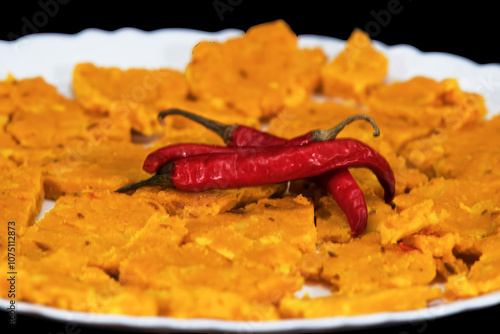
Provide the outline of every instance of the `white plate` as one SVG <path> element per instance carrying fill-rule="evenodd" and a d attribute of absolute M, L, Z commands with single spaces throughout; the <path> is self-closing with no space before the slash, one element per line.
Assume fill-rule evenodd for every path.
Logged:
<path fill-rule="evenodd" d="M 145 32 L 135 29 L 126 28 L 111 32 L 89 29 L 75 35 L 43 34 L 26 36 L 14 42 L 0 42 L 0 81 L 10 73 L 19 78 L 42 76 L 50 83 L 56 85 L 62 94 L 71 96 L 71 77 L 73 66 L 79 62 L 92 62 L 98 65 L 107 66 L 154 68 L 167 67 L 183 70 L 188 62 L 194 45 L 202 40 L 222 40 L 242 34 L 237 30 L 226 30 L 216 33 L 210 33 L 184 29 L 164 29 L 152 32 Z M 94 325 L 133 330 L 162 331 L 178 330 L 199 331 L 211 330 L 220 331 L 268 332 L 330 330 L 343 330 L 408 322 L 426 321 L 462 312 L 500 304 L 500 291 L 475 298 L 451 303 L 434 305 L 422 310 L 382 313 L 345 317 L 336 317 L 308 320 L 296 319 L 265 322 L 226 321 L 202 319 L 176 319 L 164 317 L 142 317 L 96 314 L 68 311 L 21 302 L 17 303 L 17 313 L 86 325 Z M 500 113 L 500 64 L 479 65 L 467 59 L 455 55 L 440 53 L 424 53 L 408 45 L 387 46 L 375 41 L 376 46 L 389 57 L 389 81 L 405 80 L 417 75 L 423 75 L 437 79 L 457 78 L 463 90 L 480 93 L 485 97 L 490 116 Z M 308 35 L 302 35 L 299 40 L 303 47 L 320 46 L 330 58 L 343 49 L 344 41 L 328 37 Z M 53 202 L 45 201 L 40 217 L 53 206 Z M 0 298 L 0 309 L 5 310 L 9 301 Z M 322 292 L 313 288 L 313 295 Z"/>

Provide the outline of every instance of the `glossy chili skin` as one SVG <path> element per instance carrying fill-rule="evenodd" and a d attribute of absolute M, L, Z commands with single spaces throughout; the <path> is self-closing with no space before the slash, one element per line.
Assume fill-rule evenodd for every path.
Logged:
<path fill-rule="evenodd" d="M 237 147 L 239 148 L 213 145 L 197 144 L 176 144 L 161 148 L 149 154 L 146 158 L 143 164 L 143 170 L 150 173 L 155 173 L 166 164 L 173 161 L 190 156 L 213 153 L 224 153 L 242 151 L 258 152 L 264 150 L 269 150 L 269 148 L 263 147 Z"/>
<path fill-rule="evenodd" d="M 228 147 L 215 146 L 195 144 L 183 144 L 168 146 L 160 149 L 148 155 L 143 164 L 143 169 L 148 172 L 153 173 L 169 162 L 189 156 L 210 153 L 230 152 L 232 147 L 237 147 L 241 149 L 251 146 L 274 146 L 278 145 L 299 146 L 308 144 L 315 141 L 311 132 L 293 139 L 288 140 L 242 125 L 238 125 L 230 127 L 229 131 L 221 131 L 224 135 L 222 136 Z M 352 236 L 357 236 L 363 231 L 367 223 L 367 209 L 363 193 L 357 183 L 348 170 L 337 169 L 326 174 L 328 175 L 318 177 L 314 179 L 317 184 L 325 189 L 330 193 L 346 216 L 350 227 Z"/>
<path fill-rule="evenodd" d="M 225 141 L 228 146 L 236 146 L 240 147 L 247 146 L 259 146 L 282 145 L 289 144 L 290 141 L 282 138 L 277 137 L 271 134 L 257 130 L 253 128 L 241 125 L 239 125 L 234 129 L 233 129 L 228 137 Z M 299 142 L 294 145 L 299 145 L 309 143 L 310 133 L 291 140 L 292 141 L 297 140 Z M 305 143 L 301 143 L 302 140 Z"/>
<path fill-rule="evenodd" d="M 291 140 L 284 139 L 247 127 L 238 127 L 238 129 L 245 129 L 245 136 L 241 137 L 239 131 L 235 131 L 234 136 L 234 144 L 226 147 L 214 145 L 194 144 L 179 144 L 167 146 L 159 149 L 149 154 L 146 158 L 143 164 L 143 170 L 150 173 L 154 173 L 167 163 L 185 157 L 202 154 L 241 151 L 259 151 L 272 149 L 266 147 L 278 145 L 300 146 L 312 142 L 310 133 Z M 256 143 L 255 145 L 243 144 L 251 133 Z"/>
<path fill-rule="evenodd" d="M 255 152 L 235 152 L 211 154 L 203 154 L 184 158 L 176 161 L 170 166 L 169 177 L 172 186 L 181 190 L 190 191 L 202 191 L 215 188 L 234 188 L 284 182 L 298 179 L 315 177 L 339 168 L 366 167 L 374 172 L 385 191 L 384 200 L 389 203 L 394 198 L 395 190 L 395 179 L 391 168 L 387 161 L 377 152 L 369 146 L 354 139 L 339 139 L 331 141 L 316 142 L 301 146 L 279 146 L 269 150 Z"/>
<path fill-rule="evenodd" d="M 348 169 L 339 168 L 313 178 L 315 183 L 326 190 L 334 199 L 341 209 L 345 214 L 351 230 L 351 236 L 358 236 L 366 228 L 368 216 L 368 212 L 363 192 Z M 252 128 L 240 125 L 231 131 L 230 139 L 227 143 L 228 146 L 235 146 L 242 147 L 250 145 L 287 145 L 291 146 L 295 145 L 299 146 L 308 144 L 314 142 L 310 132 L 302 136 L 293 139 L 289 141 Z"/>
<path fill-rule="evenodd" d="M 161 123 L 166 115 L 181 115 L 201 124 L 220 135 L 226 144 L 230 147 L 267 146 L 284 145 L 304 145 L 316 141 L 334 139 L 340 130 L 355 119 L 364 119 L 370 122 L 375 129 L 374 136 L 379 136 L 379 130 L 374 121 L 364 115 L 355 115 L 350 119 L 345 120 L 332 129 L 324 130 L 316 130 L 291 140 L 287 140 L 243 125 L 226 125 L 180 109 L 169 109 L 160 113 L 158 117 Z M 332 196 L 346 215 L 349 224 L 351 228 L 351 235 L 356 236 L 363 231 L 367 223 L 367 210 L 364 195 L 352 175 L 346 170 L 339 169 L 330 172 L 325 176 L 315 178 L 317 184 L 326 189 Z M 147 157 L 143 167 L 147 171 L 153 173 L 166 163 L 181 157 L 212 152 L 222 152 L 218 147 L 204 150 L 198 147 L 188 145 L 176 150 L 166 147 L 152 153 Z"/>
<path fill-rule="evenodd" d="M 330 193 L 346 216 L 351 230 L 351 236 L 355 237 L 356 236 L 363 232 L 366 227 L 368 216 L 368 212 L 363 192 L 347 168 L 340 168 L 315 177 L 312 179 L 316 184 L 324 188 Z"/>
<path fill-rule="evenodd" d="M 366 226 L 367 220 L 367 209 L 363 193 L 357 183 L 348 170 L 340 168 L 314 178 L 313 181 L 325 189 L 330 193 L 346 216 L 351 229 L 351 235 L 356 236 L 360 234 Z M 213 145 L 195 144 L 178 144 L 165 147 L 153 152 L 145 159 L 143 167 L 144 170 L 151 173 L 157 172 L 161 167 L 168 163 L 185 157 L 211 153 L 236 152 L 258 152 L 273 149 L 273 145 L 261 147 L 251 147 L 247 146 L 239 147 L 225 147 Z M 292 141 L 285 141 L 285 145 L 291 146 Z M 260 144 L 262 142 L 256 141 Z"/>

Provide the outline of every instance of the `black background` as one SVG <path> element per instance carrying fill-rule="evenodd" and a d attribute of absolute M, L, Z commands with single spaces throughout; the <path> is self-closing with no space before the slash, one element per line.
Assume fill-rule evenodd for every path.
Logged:
<path fill-rule="evenodd" d="M 73 34 L 90 27 L 111 30 L 123 27 L 134 27 L 148 31 L 162 28 L 179 27 L 210 31 L 216 31 L 227 28 L 249 29 L 252 25 L 283 18 L 297 34 L 315 34 L 347 39 L 352 30 L 357 27 L 368 31 L 373 38 L 390 45 L 399 44 L 410 44 L 423 51 L 435 51 L 453 53 L 480 63 L 500 63 L 500 23 L 492 1 L 483 3 L 476 1 L 469 3 L 405 0 L 355 2 L 317 1 L 270 1 L 266 2 L 246 0 L 168 1 L 157 2 L 147 1 L 120 2 L 84 0 L 43 0 L 27 2 L 15 1 L 3 2 L 0 6 L 0 40 L 13 40 L 27 34 L 53 32 Z M 500 317 L 500 306 L 472 311 L 448 317 L 416 323 L 409 322 L 386 328 L 375 328 L 370 332 L 385 333 L 447 333 L 462 330 L 469 324 L 477 331 L 487 330 L 498 333 Z M 17 328 L 7 326 L 6 313 L 0 313 L 0 328 L 6 328 L 8 332 L 31 330 L 35 333 L 60 333 L 68 332 L 67 324 L 19 315 Z M 75 328 L 69 327 L 71 333 L 92 333 L 96 329 L 79 325 Z M 99 327 L 98 332 L 111 332 Z M 218 4 L 218 11 L 213 4 Z"/>
<path fill-rule="evenodd" d="M 169 27 L 182 27 L 210 31 L 216 31 L 227 28 L 247 29 L 252 25 L 281 18 L 286 20 L 297 34 L 317 34 L 346 39 L 355 27 L 368 30 L 373 38 L 388 44 L 410 44 L 424 51 L 437 51 L 457 54 L 481 63 L 500 63 L 500 49 L 499 44 L 500 21 L 493 1 L 475 1 L 467 3 L 456 1 L 391 0 L 358 2 L 320 1 L 257 1 L 253 0 L 159 1 L 148 0 L 124 2 L 85 0 L 36 0 L 28 2 L 10 0 L 0 4 L 0 40 L 9 40 L 35 32 L 51 32 L 76 33 L 88 27 L 112 30 L 122 27 L 134 27 L 145 30 L 151 30 Z M 226 4 L 221 17 L 213 3 Z M 394 5 L 394 14 L 386 15 Z M 332 3 L 331 8 L 325 4 Z"/>

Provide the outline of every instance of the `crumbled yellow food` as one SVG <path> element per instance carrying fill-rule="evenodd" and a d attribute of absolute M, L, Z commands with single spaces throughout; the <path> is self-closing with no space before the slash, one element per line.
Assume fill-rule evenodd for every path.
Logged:
<path fill-rule="evenodd" d="M 129 143 L 108 142 L 101 143 L 80 143 L 69 146 L 54 153 L 53 160 L 43 163 L 43 169 L 46 198 L 55 199 L 65 194 L 78 193 L 85 190 L 98 190 L 107 189 L 113 191 L 128 184 L 148 178 L 150 175 L 142 170 L 142 163 L 150 150 L 142 146 Z"/>
<path fill-rule="evenodd" d="M 169 214 L 195 218 L 205 216 L 211 216 L 228 211 L 234 208 L 243 206 L 256 201 L 262 198 L 266 198 L 284 191 L 286 185 L 282 184 L 270 184 L 261 186 L 247 187 L 232 189 L 213 189 L 202 192 L 188 192 L 169 188 L 163 189 L 156 187 L 144 187 L 137 190 L 133 195 L 142 198 L 150 198 L 162 204 Z"/>
<path fill-rule="evenodd" d="M 438 128 L 443 127 L 457 129 L 469 124 L 475 124 L 487 114 L 483 96 L 476 94 L 464 92 L 460 90 L 458 83 L 455 79 L 446 79 L 440 82 L 419 75 L 407 81 L 383 85 L 373 89 L 366 101 L 366 105 L 374 117 L 403 120 L 409 124 L 427 127 Z"/>
<path fill-rule="evenodd" d="M 239 234 L 247 238 L 266 244 L 271 244 L 285 241 L 291 244 L 303 252 L 313 252 L 316 248 L 316 231 L 314 225 L 314 216 L 313 205 L 305 198 L 300 195 L 294 198 L 287 197 L 282 199 L 263 199 L 255 203 L 248 205 L 244 208 L 223 214 L 218 216 L 221 218 L 216 220 L 205 217 L 202 219 L 189 219 L 186 224 L 191 235 L 208 231 L 214 227 L 229 227 Z"/>
<path fill-rule="evenodd" d="M 202 318 L 228 320 L 251 321 L 258 321 L 279 320 L 278 308 L 270 302 L 259 302 L 249 300 L 239 293 L 231 291 L 222 291 L 208 286 L 202 286 L 177 287 L 171 290 L 147 290 L 153 295 L 158 304 L 161 316 L 165 316 L 177 318 Z"/>
<path fill-rule="evenodd" d="M 175 101 L 184 99 L 187 95 L 187 85 L 183 74 L 179 71 L 168 69 L 157 69 L 153 70 L 143 69 L 131 69 L 125 70 L 115 67 L 99 67 L 89 63 L 80 63 L 75 66 L 73 73 L 73 90 L 76 98 L 84 107 L 92 112 L 100 114 L 109 114 L 112 119 L 129 119 L 133 129 L 146 135 L 151 135 L 160 130 L 160 125 L 157 120 L 157 113 Z"/>
<path fill-rule="evenodd" d="M 18 145 L 12 136 L 6 132 L 2 130 L 1 132 L 0 130 L 0 149 L 9 148 L 14 148 L 18 147 Z"/>
<path fill-rule="evenodd" d="M 130 141 L 130 126 L 127 121 L 118 118 L 113 119 L 103 116 L 91 116 L 86 114 L 84 109 L 75 101 L 66 98 L 58 93 L 54 86 L 47 83 L 41 78 L 32 78 L 3 84 L 11 86 L 11 93 L 3 97 L 4 103 L 10 102 L 10 106 L 5 112 L 10 118 L 5 130 L 21 145 L 25 147 L 46 148 L 65 146 L 71 141 L 98 142 L 105 140 Z"/>
<path fill-rule="evenodd" d="M 351 238 L 351 230 L 345 215 L 331 196 L 325 196 L 320 198 L 315 211 L 317 235 L 318 240 L 324 242 L 328 241 L 342 243 L 348 242 Z"/>
<path fill-rule="evenodd" d="M 438 299 L 442 296 L 441 290 L 437 287 L 418 286 L 395 289 L 383 289 L 375 291 L 364 292 L 352 294 L 344 294 L 313 298 L 305 298 L 301 299 L 288 297 L 283 299 L 280 304 L 279 310 L 282 317 L 287 318 L 315 318 L 339 316 L 346 316 L 363 314 L 381 312 L 388 312 L 412 310 L 426 308 L 427 302 Z"/>
<path fill-rule="evenodd" d="M 171 69 L 122 69 L 83 63 L 74 68 L 73 87 L 78 103 L 63 96 L 42 78 L 16 79 L 11 76 L 0 82 L 0 217 L 0 248 L 6 248 L 9 221 L 16 221 L 16 269 L 23 283 L 17 286 L 16 300 L 76 311 L 113 314 L 254 321 L 339 316 L 418 309 L 439 298 L 446 302 L 500 290 L 500 149 L 500 115 L 486 121 L 483 96 L 462 91 L 454 78 L 438 81 L 423 77 L 384 85 L 388 59 L 374 48 L 366 34 L 355 29 L 345 47 L 327 66 L 322 49 L 299 49 L 296 36 L 282 20 L 250 28 L 245 35 L 222 43 L 202 42 L 196 46 L 185 73 Z M 361 120 L 347 126 L 338 136 L 356 138 L 375 148 L 390 163 L 396 178 L 396 196 L 393 204 L 383 202 L 383 190 L 373 173 L 366 168 L 350 169 L 364 194 L 369 218 L 365 231 L 353 239 L 347 218 L 328 191 L 308 180 L 236 189 L 216 189 L 203 192 L 189 192 L 147 186 L 128 195 L 113 192 L 119 187 L 151 177 L 141 169 L 145 156 L 159 147 L 179 143 L 224 144 L 219 135 L 183 117 L 169 114 L 161 125 L 156 118 L 159 111 L 176 107 L 224 123 L 264 128 L 278 137 L 293 138 L 315 129 L 329 129 L 348 116 L 365 113 L 375 118 L 382 135 L 374 139 L 372 126 Z M 307 281 L 327 287 L 333 294 L 326 297 L 297 297 Z M 36 221 L 43 198 L 56 199 L 54 208 Z M 344 102 L 317 99 L 311 95 L 319 91 L 322 80 L 322 94 L 343 98 Z M 0 297 L 7 298 L 8 280 L 0 280 Z M 131 130 L 142 134 L 131 141 Z M 444 293 L 434 283 L 442 283 Z"/>
<path fill-rule="evenodd" d="M 319 48 L 311 49 L 300 49 L 297 45 L 297 37 L 283 21 L 279 20 L 274 22 L 258 25 L 249 29 L 245 35 L 228 40 L 222 43 L 203 41 L 194 47 L 191 60 L 186 69 L 186 78 L 188 82 L 190 92 L 196 97 L 233 107 L 239 112 L 253 118 L 265 118 L 273 115 L 280 111 L 283 107 L 297 105 L 306 100 L 319 85 L 319 76 L 320 68 L 325 60 L 325 55 Z"/>
<path fill-rule="evenodd" d="M 21 251 L 33 258 L 40 258 L 62 249 L 67 250 L 72 250 L 86 257 L 89 263 L 107 269 L 117 269 L 120 258 L 114 254 L 127 245 L 132 243 L 135 238 L 144 237 L 148 230 L 138 234 L 146 225 L 151 229 L 153 222 L 148 224 L 148 219 L 155 214 L 165 214 L 164 209 L 157 203 L 151 200 L 142 200 L 134 199 L 129 196 L 108 191 L 96 191 L 60 197 L 56 202 L 54 208 L 45 214 L 43 218 L 33 226 L 27 229 L 21 241 Z M 130 245 L 130 249 L 140 249 L 136 246 Z M 161 233 L 157 236 L 161 238 Z"/>
<path fill-rule="evenodd" d="M 41 169 L 37 168 L 25 167 L 18 168 L 2 172 L 0 178 L 0 245 L 6 245 L 8 230 L 15 231 L 18 235 L 22 234 L 25 228 L 33 223 L 40 211 L 44 197 L 44 192 Z M 13 221 L 16 224 L 8 224 Z"/>
<path fill-rule="evenodd" d="M 134 315 L 154 315 L 158 313 L 158 307 L 155 299 L 145 292 L 135 288 L 122 286 L 101 269 L 88 264 L 87 259 L 76 252 L 69 250 L 60 250 L 40 259 L 33 259 L 23 256 L 19 256 L 16 261 L 17 277 L 22 277 L 22 284 L 16 284 L 16 301 L 28 302 L 75 311 L 98 313 L 108 313 Z M 8 280 L 2 280 L 0 284 L 2 288 L 1 297 L 7 298 L 6 294 L 9 290 L 7 286 Z M 140 305 L 135 301 L 141 300 Z"/>
<path fill-rule="evenodd" d="M 500 254 L 498 245 L 500 241 L 500 233 L 485 238 L 479 242 L 480 246 L 481 255 L 477 261 L 472 266 L 469 273 L 462 273 L 449 277 L 445 287 L 447 296 L 454 299 L 472 297 L 494 291 L 500 289 Z"/>
<path fill-rule="evenodd" d="M 443 209 L 438 213 L 433 209 L 434 203 L 432 199 L 428 199 L 414 205 L 402 211 L 398 214 L 388 216 L 378 227 L 381 237 L 381 242 L 383 245 L 397 242 L 405 237 L 409 236 L 422 230 L 438 224 L 444 219 L 449 218 L 450 213 Z"/>
<path fill-rule="evenodd" d="M 39 114 L 23 113 L 16 113 L 8 125 L 7 130 L 21 146 L 35 148 L 46 148 L 66 146 L 73 141 L 89 142 L 93 144 L 100 143 L 107 140 L 113 140 L 127 142 L 131 140 L 130 132 L 128 122 L 99 117 L 92 117 L 84 114 L 82 110 L 77 109 L 72 111 L 66 111 L 58 113 Z"/>
<path fill-rule="evenodd" d="M 35 114 L 44 113 L 49 113 L 53 111 L 58 111 L 66 109 L 71 102 L 58 93 L 56 87 L 49 84 L 41 77 L 28 78 L 19 80 L 11 76 L 4 81 L 0 81 L 0 114 L 8 117 L 17 111 L 27 112 Z"/>
<path fill-rule="evenodd" d="M 389 245 L 381 246 L 380 237 L 377 233 L 368 233 L 359 238 L 353 239 L 348 243 L 343 244 L 325 243 L 321 251 L 329 255 L 324 260 L 320 278 L 332 284 L 333 289 L 342 293 L 346 292 L 369 291 L 377 290 L 381 288 L 401 288 L 419 285 L 427 285 L 433 280 L 436 274 L 436 268 L 432 256 L 416 250 L 407 252 L 396 245 Z"/>
<path fill-rule="evenodd" d="M 432 200 L 434 204 L 433 209 L 439 216 L 442 211 L 447 213 L 439 217 L 439 223 L 432 225 L 431 230 L 441 233 L 458 233 L 459 236 L 466 236 L 478 238 L 485 237 L 493 233 L 496 227 L 492 218 L 495 213 L 500 209 L 500 195 L 497 189 L 490 187 L 486 184 L 474 181 L 452 179 L 434 178 L 427 185 L 411 190 L 409 193 L 398 196 L 394 200 L 398 209 L 403 210 L 414 206 L 427 200 Z"/>
<path fill-rule="evenodd" d="M 471 180 L 479 180 L 490 185 L 495 184 L 499 187 L 500 170 L 496 168 L 500 163 L 500 148 L 498 144 L 500 137 L 500 115 L 477 125 L 455 131 L 444 131 L 436 133 L 411 143 L 404 148 L 403 153 L 410 163 L 432 176 L 441 176 L 447 178 L 457 178 Z"/>
<path fill-rule="evenodd" d="M 385 55 L 375 49 L 371 43 L 369 35 L 361 30 L 355 29 L 347 41 L 343 50 L 335 56 L 332 61 L 322 67 L 321 72 L 322 93 L 326 95 L 359 101 L 362 101 L 373 87 L 380 85 L 383 81 L 388 71 L 388 61 Z"/>

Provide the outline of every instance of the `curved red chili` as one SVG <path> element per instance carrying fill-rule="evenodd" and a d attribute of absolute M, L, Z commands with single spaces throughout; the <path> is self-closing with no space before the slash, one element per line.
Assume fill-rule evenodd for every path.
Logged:
<path fill-rule="evenodd" d="M 284 182 L 297 179 L 314 177 L 339 168 L 360 167 L 366 167 L 372 170 L 385 190 L 384 198 L 385 202 L 391 202 L 395 193 L 395 179 L 391 168 L 386 160 L 377 152 L 369 146 L 354 139 L 339 139 L 332 141 L 316 142 L 301 146 L 278 146 L 271 150 L 251 151 L 196 155 L 180 159 L 166 165 L 152 178 L 118 189 L 117 192 L 125 192 L 142 186 L 151 184 L 167 186 L 189 191 L 202 191 L 215 188 L 234 188 Z"/>
<path fill-rule="evenodd" d="M 213 153 L 230 151 L 229 147 L 261 147 L 282 145 L 295 146 L 300 146 L 313 142 L 334 139 L 341 130 L 348 124 L 356 120 L 361 119 L 367 120 L 375 127 L 374 136 L 378 136 L 380 132 L 376 124 L 369 116 L 362 114 L 354 115 L 347 118 L 333 128 L 325 130 L 315 130 L 301 136 L 288 140 L 242 125 L 226 125 L 180 109 L 170 109 L 160 113 L 159 118 L 161 121 L 167 115 L 182 115 L 203 125 L 220 135 L 228 147 L 212 146 L 197 144 L 180 144 L 163 147 L 149 154 L 146 158 L 143 164 L 143 169 L 149 173 L 153 173 L 166 163 L 181 158 L 189 156 L 207 153 Z"/>
<path fill-rule="evenodd" d="M 146 158 L 143 164 L 143 170 L 150 173 L 154 173 L 156 172 L 167 163 L 190 156 L 212 153 L 234 152 L 243 150 L 254 151 L 261 151 L 264 147 L 256 147 L 238 148 L 213 145 L 197 144 L 176 144 L 161 148 L 149 154 Z"/>
<path fill-rule="evenodd" d="M 356 181 L 347 169 L 336 169 L 325 174 L 312 178 L 317 184 L 324 188 L 330 193 L 346 216 L 351 229 L 351 235 L 356 236 L 360 234 L 366 226 L 367 220 L 367 209 L 363 193 Z M 209 153 L 236 152 L 242 152 L 244 151 L 257 152 L 276 148 L 272 146 L 256 147 L 223 147 L 214 145 L 194 144 L 178 144 L 165 147 L 151 153 L 145 160 L 143 167 L 144 170 L 152 173 L 157 171 L 163 166 L 168 163 L 185 157 Z"/>
<path fill-rule="evenodd" d="M 358 115 L 348 118 L 332 129 L 326 130 L 316 130 L 291 140 L 287 140 L 243 125 L 226 125 L 180 109 L 170 109 L 160 113 L 158 117 L 161 123 L 166 115 L 181 115 L 201 124 L 219 134 L 227 145 L 235 147 L 281 145 L 303 145 L 314 141 L 334 139 L 339 132 L 349 123 L 358 119 L 364 119 L 369 121 L 375 129 L 374 136 L 378 136 L 380 132 L 375 122 L 365 115 Z M 351 236 L 357 236 L 363 231 L 367 223 L 367 208 L 363 193 L 357 183 L 348 170 L 339 169 L 329 172 L 327 176 L 315 178 L 316 183 L 324 188 L 329 192 L 346 215 L 351 231 Z M 167 147 L 150 154 L 145 160 L 143 169 L 151 173 L 156 171 L 164 164 L 176 159 L 178 152 Z M 180 150 L 191 150 L 192 154 L 187 154 L 182 157 L 202 153 L 196 148 L 184 148 Z M 218 148 L 213 150 L 218 153 Z"/>
<path fill-rule="evenodd" d="M 297 137 L 290 140 L 284 139 L 273 135 L 247 126 L 235 124 L 228 125 L 208 119 L 184 110 L 173 108 L 160 112 L 158 116 L 159 121 L 163 123 L 164 118 L 169 115 L 180 115 L 198 123 L 213 131 L 219 135 L 227 146 L 259 146 L 282 145 L 302 145 L 317 141 L 323 141 L 335 139 L 339 132 L 347 125 L 357 120 L 361 119 L 370 122 L 374 129 L 373 136 L 379 136 L 380 132 L 377 125 L 371 117 L 365 114 L 356 114 L 348 117 L 332 128 L 324 130 L 320 129 L 314 130 L 302 136 Z"/>
<path fill-rule="evenodd" d="M 356 236 L 363 232 L 366 227 L 368 216 L 368 212 L 363 192 L 347 168 L 340 168 L 315 177 L 313 179 L 316 184 L 324 188 L 330 193 L 346 216 L 351 230 L 351 236 L 355 237 Z"/>

